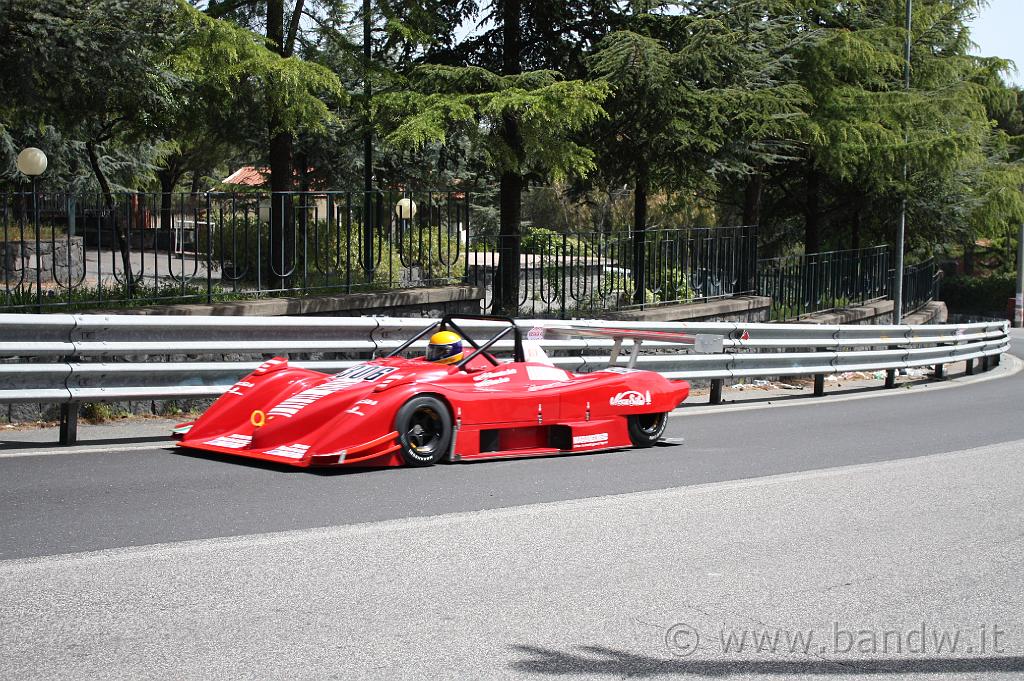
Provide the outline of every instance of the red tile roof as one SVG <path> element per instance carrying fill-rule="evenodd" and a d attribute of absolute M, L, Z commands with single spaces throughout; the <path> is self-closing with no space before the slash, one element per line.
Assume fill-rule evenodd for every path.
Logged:
<path fill-rule="evenodd" d="M 257 187 L 263 187 L 269 182 L 269 169 L 258 169 L 253 166 L 243 166 L 230 175 L 221 182 L 227 184 Z"/>

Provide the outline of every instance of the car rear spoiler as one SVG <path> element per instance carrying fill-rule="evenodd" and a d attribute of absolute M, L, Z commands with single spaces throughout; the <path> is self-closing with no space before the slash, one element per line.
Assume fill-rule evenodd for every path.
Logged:
<path fill-rule="evenodd" d="M 533 338 L 539 335 L 543 337 L 585 337 L 610 338 L 614 341 L 609 360 L 610 365 L 615 366 L 621 351 L 622 342 L 627 339 L 633 342 L 627 365 L 630 368 L 634 367 L 643 341 L 649 341 L 678 344 L 690 348 L 696 353 L 711 354 L 724 352 L 724 336 L 713 334 L 688 334 L 679 332 L 615 328 L 606 328 L 576 325 L 538 327 L 530 331 L 528 337 Z"/>

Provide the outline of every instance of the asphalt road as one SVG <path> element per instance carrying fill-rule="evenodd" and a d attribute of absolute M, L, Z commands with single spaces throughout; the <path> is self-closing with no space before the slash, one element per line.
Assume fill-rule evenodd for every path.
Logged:
<path fill-rule="evenodd" d="M 680 445 L 567 457 L 487 462 L 410 469 L 310 472 L 280 466 L 255 464 L 167 449 L 0 459 L 0 560 L 167 542 L 359 523 L 670 488 L 941 453 L 1024 438 L 1021 401 L 1024 396 L 1024 372 L 1015 376 L 942 390 L 914 389 L 912 393 L 849 401 L 807 400 L 806 406 L 742 411 L 715 410 L 673 418 L 667 436 L 684 440 Z M 1016 336 L 1015 353 L 1024 358 L 1024 337 Z"/>
<path fill-rule="evenodd" d="M 442 466 L 421 470 L 314 474 L 156 450 L 0 458 L 0 678 L 521 678 L 525 677 L 642 678 L 681 676 L 723 678 L 1024 678 L 1024 448 L 1023 373 L 946 389 L 918 387 L 898 395 L 747 410 L 692 409 L 671 421 L 670 436 L 686 440 L 680 445 L 588 456 Z M 735 648 L 744 634 L 772 636 L 776 644 Z M 1014 353 L 1024 356 L 1024 336 L 1016 335 Z M 796 635 L 809 646 L 787 646 Z"/>

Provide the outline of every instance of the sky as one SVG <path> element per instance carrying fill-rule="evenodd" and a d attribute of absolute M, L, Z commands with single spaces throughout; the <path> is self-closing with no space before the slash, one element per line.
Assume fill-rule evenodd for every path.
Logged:
<path fill-rule="evenodd" d="M 1024 42 L 1021 38 L 1021 32 L 1024 27 L 1024 0 L 990 0 L 989 6 L 981 11 L 978 17 L 971 25 L 971 37 L 977 46 L 976 52 L 982 56 L 997 56 L 1010 59 L 1016 62 L 1017 70 L 1006 75 L 1007 80 L 1017 85 L 1024 86 Z"/>

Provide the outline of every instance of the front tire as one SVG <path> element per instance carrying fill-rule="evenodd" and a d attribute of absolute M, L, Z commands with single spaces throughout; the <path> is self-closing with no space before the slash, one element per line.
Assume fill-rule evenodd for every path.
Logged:
<path fill-rule="evenodd" d="M 635 447 L 646 448 L 655 445 L 663 436 L 667 427 L 668 419 L 668 413 L 655 413 L 651 414 L 640 414 L 627 416 L 628 433 L 631 441 Z"/>
<path fill-rule="evenodd" d="M 446 405 L 438 398 L 431 396 L 422 396 L 411 399 L 400 408 L 395 418 L 395 430 L 399 433 L 398 437 L 402 459 L 408 466 L 419 467 L 430 466 L 438 462 L 448 453 L 452 439 L 452 421 Z"/>

